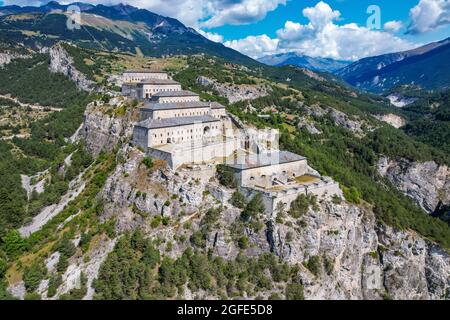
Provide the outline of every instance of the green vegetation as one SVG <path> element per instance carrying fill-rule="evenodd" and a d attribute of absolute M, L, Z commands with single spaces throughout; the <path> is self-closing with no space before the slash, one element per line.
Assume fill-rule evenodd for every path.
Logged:
<path fill-rule="evenodd" d="M 152 169 L 153 167 L 153 161 L 151 157 L 146 156 L 146 157 L 143 158 L 142 163 L 143 164 L 149 169 Z"/>
<path fill-rule="evenodd" d="M 287 300 L 304 300 L 304 290 L 302 285 L 300 284 L 295 283 L 291 283 L 287 285 L 286 290 L 286 296 Z"/>
<path fill-rule="evenodd" d="M 26 290 L 30 293 L 36 290 L 38 287 L 40 283 L 45 277 L 47 273 L 47 270 L 45 266 L 42 262 L 38 262 L 33 263 L 30 267 L 25 268 L 23 276 L 24 283 Z"/>
<path fill-rule="evenodd" d="M 448 156 L 450 153 L 450 90 L 427 94 L 421 93 L 422 97 L 414 103 L 403 108 L 402 109 L 402 114 L 406 116 L 409 120 L 406 126 L 402 128 L 407 134 L 413 137 L 417 140 L 444 151 Z"/>
<path fill-rule="evenodd" d="M 291 204 L 291 206 L 289 210 L 289 214 L 294 218 L 297 219 L 306 214 L 310 206 L 316 207 L 317 205 L 316 201 L 316 197 L 311 195 L 300 194 Z"/>
<path fill-rule="evenodd" d="M 254 297 L 260 292 L 273 288 L 275 284 L 289 283 L 286 288 L 286 294 L 289 299 L 302 299 L 302 286 L 293 284 L 299 269 L 280 262 L 273 254 L 264 254 L 257 258 L 248 258 L 241 254 L 234 260 L 225 260 L 219 257 L 188 249 L 176 260 L 166 257 L 160 257 L 153 243 L 149 240 L 144 238 L 139 231 L 122 237 L 101 268 L 98 280 L 94 284 L 96 291 L 95 299 L 163 299 L 180 297 L 186 284 L 191 291 L 205 290 L 210 294 L 223 297 L 234 298 L 242 297 L 245 293 Z M 150 251 L 153 258 L 148 262 L 146 251 Z"/>
<path fill-rule="evenodd" d="M 217 168 L 217 176 L 219 180 L 220 183 L 224 186 L 231 188 L 235 188 L 237 187 L 237 183 L 234 176 L 234 172 L 230 167 L 220 164 L 221 165 L 217 165 L 216 170 Z"/>
<path fill-rule="evenodd" d="M 236 190 L 233 194 L 231 200 L 232 205 L 238 208 L 243 209 L 245 208 L 246 204 L 246 202 L 245 198 L 242 193 L 238 190 Z"/>
<path fill-rule="evenodd" d="M 245 207 L 241 214 L 241 219 L 246 222 L 250 220 L 254 220 L 258 218 L 258 216 L 264 213 L 265 209 L 262 199 L 262 195 L 258 192 L 248 203 Z"/>
<path fill-rule="evenodd" d="M 322 268 L 321 263 L 320 257 L 318 256 L 311 256 L 309 260 L 304 263 L 305 267 L 309 269 L 315 276 L 319 276 L 321 273 Z"/>
<path fill-rule="evenodd" d="M 18 59 L 13 61 L 4 68 L 0 68 L 0 94 L 10 94 L 23 102 L 39 104 L 44 106 L 59 107 L 64 108 L 73 105 L 74 101 L 80 101 L 80 98 L 87 96 L 87 94 L 79 90 L 75 84 L 67 77 L 61 74 L 55 73 L 51 73 L 48 67 L 49 63 L 49 55 L 37 54 L 30 59 Z"/>

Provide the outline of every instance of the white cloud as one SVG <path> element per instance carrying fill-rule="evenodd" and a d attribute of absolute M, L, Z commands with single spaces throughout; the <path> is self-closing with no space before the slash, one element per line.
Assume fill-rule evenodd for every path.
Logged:
<path fill-rule="evenodd" d="M 387 32 L 374 30 L 359 26 L 355 23 L 350 23 L 343 25 L 338 25 L 333 22 L 341 17 L 340 12 L 334 10 L 326 3 L 321 1 L 314 7 L 303 9 L 303 15 L 309 19 L 309 24 L 303 24 L 297 23 L 290 21 L 286 22 L 284 28 L 277 31 L 277 35 L 279 39 L 279 50 L 288 51 L 294 51 L 311 56 L 315 57 L 319 56 L 342 60 L 356 60 L 364 57 L 382 54 L 389 52 L 406 50 L 414 47 L 414 45 Z"/>
<path fill-rule="evenodd" d="M 226 46 L 234 49 L 253 58 L 257 58 L 262 56 L 269 55 L 276 53 L 278 45 L 279 39 L 272 39 L 268 36 L 264 34 L 265 35 L 253 36 L 249 36 L 243 39 L 237 40 L 227 41 L 223 44 Z"/>
<path fill-rule="evenodd" d="M 252 57 L 260 57 L 268 54 L 288 52 L 292 51 L 314 57 L 326 57 L 341 60 L 357 60 L 365 57 L 412 49 L 415 45 L 405 40 L 399 38 L 389 32 L 374 30 L 359 26 L 355 23 L 350 23 L 343 25 L 338 25 L 333 22 L 341 17 L 340 11 L 333 10 L 327 3 L 321 1 L 313 7 L 305 8 L 302 13 L 309 21 L 308 25 L 286 20 L 284 27 L 277 31 L 277 38 L 272 39 L 266 35 L 249 37 L 239 40 L 227 41 L 226 45 Z M 388 23 L 386 27 L 394 27 L 394 23 Z"/>
<path fill-rule="evenodd" d="M 285 5 L 287 0 L 244 0 L 240 1 L 232 0 L 221 0 L 217 1 L 209 1 L 206 10 L 212 16 L 201 24 L 202 26 L 210 28 L 221 26 L 227 24 L 240 25 L 255 22 L 264 19 L 267 13 L 276 9 L 280 5 Z"/>
<path fill-rule="evenodd" d="M 395 21 L 390 21 L 385 23 L 384 25 L 384 29 L 388 31 L 394 32 L 398 32 L 403 27 L 403 23 L 401 21 L 397 21 L 393 20 Z"/>
<path fill-rule="evenodd" d="M 219 43 L 223 42 L 223 36 L 217 33 L 207 32 L 203 30 L 199 29 L 195 30 L 205 37 L 210 40 L 215 42 L 219 42 Z"/>
<path fill-rule="evenodd" d="M 411 23 L 408 29 L 408 33 L 414 34 L 417 33 L 422 33 L 431 31 L 442 26 L 450 24 L 450 0 L 421 0 L 418 4 L 410 10 Z"/>

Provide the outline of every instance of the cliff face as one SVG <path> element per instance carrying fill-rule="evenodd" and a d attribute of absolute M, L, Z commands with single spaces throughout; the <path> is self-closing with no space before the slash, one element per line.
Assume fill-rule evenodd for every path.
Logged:
<path fill-rule="evenodd" d="M 55 73 L 61 73 L 71 78 L 77 85 L 80 89 L 86 91 L 90 91 L 93 89 L 94 83 L 93 81 L 87 79 L 85 75 L 76 69 L 72 58 L 67 52 L 61 44 L 57 44 L 49 49 L 50 61 L 49 70 Z"/>
<path fill-rule="evenodd" d="M 132 132 L 132 124 L 135 117 L 136 110 L 126 105 L 126 101 L 114 97 L 108 104 L 104 104 L 98 101 L 89 104 L 85 112 L 83 125 L 79 131 L 78 136 L 84 139 L 87 149 L 92 155 L 96 156 L 103 151 L 112 151 L 119 143 L 130 139 Z M 124 109 L 124 114 L 118 114 L 115 110 Z"/>
<path fill-rule="evenodd" d="M 309 209 L 307 213 L 297 219 L 285 213 L 282 221 L 265 221 L 264 227 L 257 232 L 247 228 L 243 231 L 249 240 L 249 246 L 243 252 L 250 257 L 272 252 L 291 265 L 298 265 L 300 269 L 298 281 L 304 285 L 305 299 L 380 299 L 389 297 L 395 299 L 444 299 L 450 287 L 450 256 L 437 246 L 427 242 L 415 233 L 397 230 L 378 224 L 370 208 L 356 206 L 343 201 L 339 203 L 324 201 Z M 162 239 L 162 243 L 183 237 L 188 239 L 201 228 L 201 219 L 207 210 L 222 204 L 205 192 L 207 187 L 216 185 L 213 172 L 201 174 L 183 171 L 176 175 L 169 170 L 161 167 L 149 173 L 141 163 L 144 154 L 132 148 L 127 148 L 126 159 L 108 180 L 102 194 L 105 204 L 104 219 L 116 218 L 118 232 L 143 227 L 149 237 Z M 241 250 L 233 239 L 234 225 L 239 220 L 240 210 L 227 203 L 222 203 L 227 209 L 223 210 L 217 223 L 208 235 L 206 245 L 214 254 L 227 259 L 234 259 Z M 156 230 L 148 227 L 152 218 L 159 215 L 169 218 L 176 223 Z M 174 241 L 170 256 L 177 257 L 189 246 L 189 242 Z M 191 224 L 191 229 L 179 228 L 187 222 Z M 315 268 L 311 267 L 311 261 L 315 261 Z M 215 298 L 205 295 L 204 298 Z"/>
<path fill-rule="evenodd" d="M 378 161 L 378 172 L 383 176 L 387 178 L 400 190 L 410 197 L 427 212 L 433 213 L 441 203 L 445 205 L 450 204 L 450 171 L 448 167 L 444 165 L 439 165 L 433 161 L 421 163 L 419 162 L 411 162 L 407 160 L 396 161 L 383 157 Z"/>
<path fill-rule="evenodd" d="M 224 97 L 228 99 L 230 103 L 233 103 L 244 100 L 251 100 L 266 96 L 270 93 L 271 89 L 265 86 L 261 85 L 244 85 L 224 84 L 217 81 L 218 80 L 208 78 L 204 76 L 199 76 L 196 80 L 197 83 L 203 86 L 210 87 L 218 92 L 219 95 Z"/>

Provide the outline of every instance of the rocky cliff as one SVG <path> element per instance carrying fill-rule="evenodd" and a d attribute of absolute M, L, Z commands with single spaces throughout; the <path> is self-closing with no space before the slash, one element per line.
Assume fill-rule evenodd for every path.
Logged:
<path fill-rule="evenodd" d="M 106 104 L 100 101 L 96 101 L 88 105 L 84 117 L 83 125 L 77 135 L 84 140 L 87 148 L 90 153 L 95 156 L 104 150 L 105 152 L 112 151 L 120 142 L 124 142 L 131 138 L 133 120 L 137 120 L 137 109 L 124 100 L 119 98 L 113 98 Z"/>
<path fill-rule="evenodd" d="M 422 162 L 412 162 L 405 159 L 398 161 L 390 159 L 385 157 L 381 157 L 378 162 L 377 168 L 379 173 L 390 180 L 396 187 L 410 197 L 426 211 L 432 213 L 442 204 L 446 205 L 450 204 L 450 171 L 447 165 L 439 165 L 433 161 L 421 163 Z"/>
<path fill-rule="evenodd" d="M 199 76 L 196 81 L 199 84 L 203 86 L 209 87 L 218 92 L 219 95 L 228 99 L 230 103 L 233 103 L 244 100 L 252 100 L 261 97 L 267 96 L 271 90 L 271 89 L 263 85 L 241 85 L 229 84 L 221 83 L 214 79 L 209 78 L 204 76 Z"/>
<path fill-rule="evenodd" d="M 300 269 L 298 282 L 304 285 L 305 299 L 444 299 L 448 293 L 450 286 L 450 257 L 448 253 L 412 232 L 397 230 L 378 224 L 370 207 L 352 205 L 344 201 L 340 203 L 325 201 L 311 207 L 301 218 L 294 218 L 285 212 L 283 219 L 275 221 L 263 219 L 264 227 L 257 231 L 247 228 L 242 230 L 249 240 L 249 248 L 243 249 L 246 256 L 250 257 L 272 252 L 291 265 L 298 265 Z M 143 227 L 148 237 L 160 239 L 163 244 L 174 239 L 189 238 L 201 228 L 201 219 L 209 208 L 224 204 L 226 209 L 222 211 L 217 223 L 208 235 L 206 247 L 211 249 L 214 254 L 225 259 L 234 259 L 241 250 L 234 239 L 235 227 L 239 220 L 240 210 L 229 203 L 221 203 L 205 191 L 208 187 L 218 185 L 213 172 L 201 174 L 187 170 L 176 174 L 162 166 L 149 172 L 141 163 L 144 154 L 128 147 L 126 159 L 109 179 L 102 193 L 106 205 L 104 219 L 116 218 L 118 232 Z M 156 216 L 170 217 L 170 225 L 154 229 L 149 227 L 149 222 Z M 189 246 L 190 242 L 174 241 L 170 256 L 177 257 Z M 190 229 L 180 227 L 190 222 Z M 315 268 L 311 267 L 311 261 L 315 261 Z M 205 295 L 204 298 L 215 298 Z"/>
<path fill-rule="evenodd" d="M 94 85 L 93 81 L 87 79 L 86 76 L 75 68 L 73 59 L 64 48 L 62 44 L 58 43 L 49 49 L 50 61 L 49 70 L 55 73 L 61 73 L 67 76 L 73 80 L 81 90 L 88 91 L 93 90 Z"/>

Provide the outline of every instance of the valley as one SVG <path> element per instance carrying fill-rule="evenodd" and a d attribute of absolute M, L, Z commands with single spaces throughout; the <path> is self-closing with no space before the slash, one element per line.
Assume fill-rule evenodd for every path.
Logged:
<path fill-rule="evenodd" d="M 38 13 L 16 8 L 0 18 L 0 51 L 9 55 L 0 69 L 0 298 L 33 300 L 236 299 L 356 299 L 435 300 L 448 299 L 450 290 L 450 170 L 448 90 L 427 91 L 398 86 L 380 96 L 361 91 L 330 75 L 289 65 L 265 66 L 231 49 L 210 42 L 176 20 L 127 6 L 85 6 L 86 19 L 99 15 L 86 26 L 99 40 L 101 47 L 88 40 L 85 33 L 62 34 L 45 28 L 47 18 L 56 26 L 62 21 L 52 2 Z M 156 130 L 168 112 L 179 110 L 171 103 L 157 101 L 163 118 L 143 119 L 143 108 L 152 108 L 145 99 L 145 81 L 137 85 L 136 97 L 121 91 L 127 69 L 167 75 L 165 85 L 179 85 L 181 89 L 152 95 L 162 100 L 187 95 L 208 112 L 245 130 L 276 129 L 279 133 L 279 149 L 299 163 L 307 159 L 308 172 L 285 182 L 280 171 L 271 173 L 279 185 L 264 187 L 272 192 L 321 182 L 336 183 L 333 194 L 297 193 L 288 206 L 280 202 L 268 215 L 261 192 L 248 197 L 246 188 L 263 189 L 263 180 L 245 179 L 221 165 L 209 162 L 177 165 L 159 158 L 146 147 L 163 150 L 174 141 L 143 145 L 136 138 L 136 126 L 150 119 L 148 129 Z M 397 93 L 410 102 L 394 107 L 386 96 Z M 154 39 L 143 39 L 136 25 L 154 33 Z M 203 134 L 210 133 L 210 126 L 201 129 Z M 8 46 L 8 42 L 21 43 L 16 47 Z M 14 28 L 35 32 L 17 32 Z M 185 107 L 183 112 L 197 112 Z M 127 20 L 120 14 L 127 11 Z M 146 25 L 136 23 L 145 19 Z"/>

